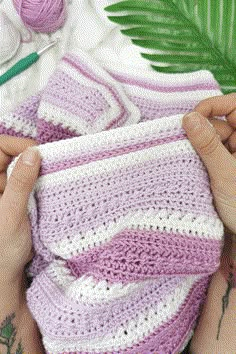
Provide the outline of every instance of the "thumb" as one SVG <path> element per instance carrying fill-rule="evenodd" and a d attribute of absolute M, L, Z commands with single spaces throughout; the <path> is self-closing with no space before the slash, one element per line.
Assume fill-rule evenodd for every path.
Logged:
<path fill-rule="evenodd" d="M 3 194 L 1 198 L 1 202 L 3 209 L 11 223 L 14 223 L 14 219 L 17 225 L 27 214 L 27 208 L 29 197 L 31 193 L 38 176 L 40 167 L 41 159 L 40 155 L 36 147 L 30 147 L 23 152 L 15 165 L 9 178 L 5 189 Z"/>
<path fill-rule="evenodd" d="M 226 148 L 222 143 L 220 136 L 216 131 L 212 124 L 203 116 L 197 112 L 193 112 L 183 117 L 182 126 L 185 130 L 188 137 L 193 147 L 199 155 L 208 171 L 210 178 L 219 185 L 223 183 L 225 192 L 227 192 L 231 195 L 235 195 L 236 191 L 235 183 L 236 171 L 236 159 Z M 226 182 L 233 182 L 231 183 L 224 183 Z"/>

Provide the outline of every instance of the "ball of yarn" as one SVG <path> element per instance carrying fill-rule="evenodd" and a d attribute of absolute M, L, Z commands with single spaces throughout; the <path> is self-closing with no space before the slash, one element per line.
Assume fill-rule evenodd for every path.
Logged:
<path fill-rule="evenodd" d="M 65 0 L 13 0 L 14 5 L 23 22 L 25 26 L 31 29 L 36 32 L 40 32 L 45 33 L 54 32 L 60 28 L 64 23 L 66 19 L 66 7 Z"/>

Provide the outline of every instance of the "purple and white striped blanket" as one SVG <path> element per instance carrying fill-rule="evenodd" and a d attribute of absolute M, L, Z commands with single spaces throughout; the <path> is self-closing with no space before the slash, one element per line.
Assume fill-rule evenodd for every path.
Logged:
<path fill-rule="evenodd" d="M 219 86 L 210 72 L 204 70 L 185 74 L 161 74 L 154 72 L 152 76 L 132 75 L 127 72 L 109 71 L 101 67 L 84 52 L 65 54 L 43 91 L 25 101 L 11 113 L 0 118 L 0 133 L 22 137 L 29 137 L 37 140 L 42 162 L 39 177 L 30 198 L 28 208 L 34 246 L 36 255 L 29 270 L 34 278 L 27 294 L 28 304 L 43 336 L 43 342 L 48 353 L 128 354 L 145 353 L 173 354 L 183 350 L 193 333 L 200 310 L 205 298 L 210 277 L 219 267 L 224 227 L 214 207 L 207 171 L 193 148 L 181 126 L 183 114 L 192 110 L 197 103 L 203 99 L 221 94 Z M 15 163 L 16 158 L 8 168 L 8 177 Z"/>

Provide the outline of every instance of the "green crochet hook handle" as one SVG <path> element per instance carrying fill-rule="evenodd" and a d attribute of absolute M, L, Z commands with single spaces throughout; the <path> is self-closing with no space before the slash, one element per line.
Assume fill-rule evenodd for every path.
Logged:
<path fill-rule="evenodd" d="M 39 54 L 37 52 L 33 52 L 35 53 L 32 53 L 26 57 L 20 60 L 5 73 L 4 74 L 0 76 L 0 86 L 6 82 L 7 81 L 16 76 L 28 68 L 40 58 Z"/>
<path fill-rule="evenodd" d="M 59 42 L 59 38 L 56 39 L 56 40 L 50 43 L 45 47 L 37 52 L 32 53 L 26 57 L 20 60 L 12 67 L 5 73 L 1 76 L 0 77 L 0 86 L 3 84 L 7 81 L 16 76 L 28 68 L 38 60 L 43 53 Z"/>

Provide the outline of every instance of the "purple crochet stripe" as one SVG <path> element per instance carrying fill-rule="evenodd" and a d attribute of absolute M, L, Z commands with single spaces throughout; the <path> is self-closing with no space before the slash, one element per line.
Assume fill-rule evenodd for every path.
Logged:
<path fill-rule="evenodd" d="M 89 212 L 84 214 L 80 213 L 82 218 L 88 221 L 83 224 L 79 222 L 75 224 L 71 216 L 75 216 L 80 215 L 69 208 L 66 212 L 72 215 L 67 217 L 63 213 L 59 213 L 55 216 L 53 212 L 52 212 L 46 217 L 39 218 L 38 223 L 39 223 L 38 227 L 40 231 L 40 240 L 48 247 L 52 248 L 55 243 L 66 239 L 74 239 L 73 235 L 77 235 L 78 242 L 80 242 L 80 237 L 77 232 L 85 233 L 94 228 L 101 226 L 105 223 L 108 227 L 114 218 L 119 219 L 122 215 L 122 210 L 117 209 L 116 211 L 106 216 L 105 210 L 99 219 L 99 220 L 94 219 Z M 134 212 L 141 210 L 144 212 L 150 210 L 150 207 L 155 207 L 156 211 L 165 209 L 172 213 L 175 211 L 180 211 L 180 207 L 175 205 L 174 199 L 170 204 L 161 200 L 159 205 L 157 205 L 151 201 L 147 207 L 144 202 L 143 205 L 138 205 L 138 203 L 130 204 L 125 207 L 125 212 Z M 210 213 L 204 205 L 199 206 L 198 210 L 194 210 L 194 205 L 193 207 L 190 202 L 190 208 L 187 204 L 182 206 L 181 210 L 182 212 L 182 216 L 192 211 L 196 216 L 209 215 Z M 39 204 L 39 210 L 43 207 L 42 200 L 40 197 Z M 58 225 L 58 221 L 54 221 L 55 218 L 61 222 Z M 78 209 L 81 207 L 78 204 Z M 213 209 L 211 214 L 214 214 Z"/>
<path fill-rule="evenodd" d="M 168 277 L 158 277 L 161 279 L 154 279 L 152 283 L 146 285 L 138 291 L 134 291 L 129 295 L 116 299 L 101 302 L 97 304 L 91 304 L 77 301 L 62 292 L 55 284 L 55 280 L 51 279 L 46 272 L 42 272 L 34 282 L 27 295 L 29 304 L 32 308 L 33 312 L 37 313 L 37 321 L 42 328 L 42 333 L 56 339 L 62 339 L 61 335 L 57 333 L 58 325 L 61 330 L 65 332 L 65 337 L 78 340 L 89 339 L 91 336 L 96 337 L 105 336 L 109 331 L 116 332 L 120 326 L 124 325 L 141 313 L 150 309 L 161 302 L 165 302 L 168 295 L 174 292 L 177 287 L 183 288 L 186 278 Z M 43 305 L 43 307 L 40 312 L 35 308 Z M 34 304 L 36 298 L 38 298 L 37 304 Z M 49 314 L 54 313 L 53 319 Z M 92 318 L 92 322 L 88 320 Z M 60 301 L 57 300 L 60 296 Z"/>
<path fill-rule="evenodd" d="M 74 156 L 70 158 L 67 153 L 66 156 L 63 156 L 65 152 L 63 150 L 60 156 L 60 161 L 54 162 L 46 161 L 42 161 L 41 168 L 40 176 L 46 175 L 54 172 L 58 172 L 67 168 L 71 168 L 77 166 L 84 165 L 94 161 L 98 161 L 107 158 L 118 156 L 145 149 L 155 146 L 165 144 L 176 141 L 186 140 L 186 133 L 180 133 L 180 134 L 162 138 L 158 138 L 151 141 L 144 141 L 140 143 L 131 144 L 125 147 L 118 147 L 106 149 L 99 151 L 93 152 L 87 155 L 81 156 L 81 152 L 79 157 Z M 142 139 L 147 139 L 147 136 Z"/>
<path fill-rule="evenodd" d="M 186 333 L 188 334 L 196 321 L 199 309 L 201 305 L 205 300 L 206 296 L 205 295 L 206 288 L 209 282 L 209 278 L 208 276 L 195 283 L 177 313 L 168 322 L 161 326 L 143 341 L 137 345 L 134 346 L 130 349 L 125 350 L 122 354 L 130 354 L 134 354 L 135 349 L 140 353 L 152 353 L 156 351 L 160 353 L 174 353 L 178 352 L 181 348 L 186 339 Z M 122 353 L 117 352 L 112 354 L 120 354 Z"/>
<path fill-rule="evenodd" d="M 78 278 L 85 274 L 93 277 L 98 280 L 102 280 L 106 279 L 112 283 L 121 282 L 125 284 L 132 282 L 146 280 L 150 278 L 155 278 L 160 275 L 176 275 L 180 276 L 189 275 L 206 275 L 214 273 L 219 266 L 222 242 L 214 240 L 206 240 L 193 237 L 188 237 L 175 233 L 162 233 L 158 231 L 155 232 L 147 230 L 126 230 L 116 235 L 108 244 L 94 248 L 82 254 L 67 261 L 67 265 L 71 270 L 73 275 Z M 135 249 L 137 244 L 139 245 L 139 250 Z"/>
<path fill-rule="evenodd" d="M 104 126 L 104 130 L 108 130 L 119 125 L 119 124 L 121 120 L 123 126 L 123 119 L 127 112 L 124 105 L 121 101 L 119 96 L 116 90 L 112 87 L 107 84 L 104 80 L 98 79 L 95 73 L 91 72 L 91 68 L 89 68 L 80 61 L 78 57 L 74 57 L 71 55 L 67 55 L 62 58 L 62 60 L 66 62 L 76 69 L 81 72 L 81 74 L 85 76 L 91 80 L 106 87 L 106 88 L 112 95 L 116 100 L 120 108 L 120 114 L 105 127 Z M 94 76 L 90 75 L 93 74 Z"/>
<path fill-rule="evenodd" d="M 37 254 L 33 259 L 31 263 L 29 265 L 27 269 L 27 272 L 31 275 L 29 276 L 34 277 L 38 275 L 50 265 L 55 258 L 54 259 L 52 254 L 52 257 L 53 259 L 49 261 L 45 260 L 44 257 Z"/>
<path fill-rule="evenodd" d="M 48 122 L 43 118 L 39 119 L 38 118 L 37 127 L 37 142 L 40 144 L 67 139 L 69 139 L 75 137 L 81 136 L 81 134 L 74 132 L 67 128 L 62 127 L 61 123 L 57 125 L 53 124 L 55 123 Z M 43 165 L 43 163 L 40 164 Z"/>
<path fill-rule="evenodd" d="M 153 333 L 137 344 L 124 350 L 114 351 L 106 351 L 105 354 L 127 354 L 142 353 L 148 354 L 153 353 L 164 354 L 177 353 L 182 347 L 189 332 L 196 322 L 199 308 L 205 300 L 206 296 L 206 290 L 209 283 L 209 277 L 207 276 L 196 282 L 192 287 L 184 301 L 175 315 L 171 319 L 156 329 Z M 78 351 L 74 352 L 64 352 L 61 354 L 103 354 L 100 352 L 85 352 Z M 56 354 L 54 353 L 46 352 L 50 354 Z"/>
<path fill-rule="evenodd" d="M 28 98 L 11 113 L 12 117 L 12 121 L 13 125 L 16 120 L 21 122 L 21 128 L 23 131 L 25 122 L 30 122 L 34 124 L 36 124 L 37 116 L 37 110 L 40 102 L 41 94 L 40 92 L 38 95 L 35 95 Z M 17 132 L 12 128 L 8 128 L 4 125 L 3 121 L 1 124 L 0 122 L 0 134 L 5 134 L 10 136 L 34 139 L 36 139 L 37 138 L 31 136 L 30 134 L 26 135 L 22 132 L 24 131 Z"/>
<path fill-rule="evenodd" d="M 144 98 L 132 95 L 128 96 L 132 103 L 136 105 L 140 109 L 141 117 L 140 122 L 142 122 L 159 118 L 180 114 L 186 114 L 194 109 L 194 108 L 199 102 L 199 100 L 194 100 L 186 102 L 186 97 L 184 100 L 176 102 L 166 102 L 164 103 L 160 101 Z"/>
<path fill-rule="evenodd" d="M 37 192 L 38 208 L 38 212 L 45 207 L 51 205 L 48 214 L 42 215 L 38 222 L 38 227 L 41 238 L 48 245 L 52 242 L 58 242 L 61 237 L 65 237 L 78 231 L 85 232 L 94 227 L 100 226 L 105 222 L 107 226 L 115 218 L 123 217 L 125 207 L 125 212 L 132 212 L 148 210 L 153 207 L 156 212 L 160 209 L 167 208 L 172 214 L 173 210 L 181 211 L 183 216 L 187 213 L 191 212 L 195 215 L 204 215 L 218 218 L 212 204 L 212 197 L 209 193 L 209 184 L 205 169 L 198 169 L 195 174 L 188 174 L 184 176 L 185 182 L 189 184 L 189 192 L 185 189 L 180 193 L 175 193 L 176 176 L 180 176 L 178 170 L 172 172 L 168 179 L 168 183 L 163 182 L 163 175 L 165 171 L 158 177 L 158 171 L 152 167 L 157 163 L 161 166 L 165 158 L 148 161 L 140 166 L 129 166 L 125 168 L 111 171 L 109 174 L 102 174 L 90 176 L 89 182 L 86 176 L 71 182 L 66 178 L 65 183 L 61 183 L 45 188 Z M 139 182 L 140 190 L 134 195 L 124 192 L 132 190 L 133 182 L 130 178 L 130 173 L 132 173 L 136 183 Z M 179 171 L 185 171 L 189 163 L 188 158 L 183 162 L 184 157 L 178 164 Z M 67 210 L 60 212 L 58 205 L 62 202 L 58 198 L 59 194 L 63 196 L 64 204 Z M 146 179 L 153 180 L 151 184 L 147 186 L 138 174 L 142 175 L 146 173 Z M 167 163 L 166 170 L 171 169 L 171 164 L 178 157 L 174 156 L 169 159 L 170 166 Z M 90 200 L 90 204 L 95 204 L 88 209 L 87 205 L 83 205 L 82 200 Z M 194 183 L 194 179 L 199 179 L 201 183 L 198 187 Z M 72 192 L 71 197 L 67 192 L 77 190 L 77 197 Z M 197 157 L 191 159 L 194 168 Z M 109 180 L 110 186 L 104 182 Z M 166 184 L 173 187 L 166 188 Z"/>
<path fill-rule="evenodd" d="M 56 106 L 74 115 L 82 116 L 85 121 L 92 126 L 109 108 L 108 104 L 102 95 L 96 96 L 97 91 L 95 88 L 87 87 L 81 84 L 77 81 L 61 70 L 57 70 L 54 74 L 48 86 L 44 91 L 43 100 Z M 67 91 L 64 90 L 69 87 L 73 87 L 73 90 Z M 62 85 L 62 79 L 63 81 L 63 90 L 60 90 Z M 91 111 L 91 106 L 93 106 L 94 111 Z"/>
<path fill-rule="evenodd" d="M 46 262 L 50 262 L 54 260 L 55 256 L 50 252 L 48 248 L 46 248 L 44 244 L 41 241 L 39 233 L 38 220 L 38 209 L 32 209 L 29 215 L 32 233 L 32 239 L 35 251 L 36 251 L 36 259 L 38 254 L 39 255 L 44 258 L 45 263 Z"/>
<path fill-rule="evenodd" d="M 122 75 L 110 70 L 106 71 L 115 79 L 121 83 L 124 83 L 129 85 L 142 87 L 147 89 L 150 90 L 162 92 L 181 92 L 201 90 L 220 90 L 220 87 L 215 80 L 210 81 L 205 83 L 199 83 L 199 78 L 197 79 L 198 83 L 194 84 L 187 83 L 186 85 L 175 85 L 174 81 L 169 84 L 156 84 L 154 80 L 152 82 L 149 78 L 149 80 L 142 79 L 138 79 L 128 75 Z M 189 79 L 190 81 L 190 76 Z"/>
<path fill-rule="evenodd" d="M 23 101 L 23 103 L 18 106 L 13 112 L 13 117 L 15 116 L 18 118 L 23 118 L 24 121 L 32 122 L 36 122 L 37 118 L 37 112 L 40 102 L 42 94 L 40 91 L 37 95 L 33 95 Z"/>

